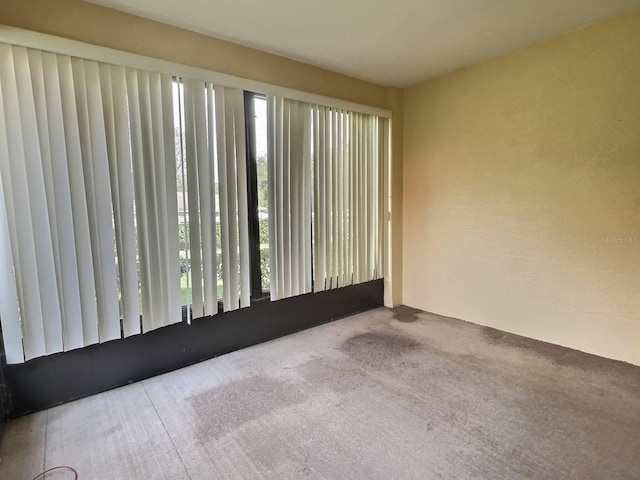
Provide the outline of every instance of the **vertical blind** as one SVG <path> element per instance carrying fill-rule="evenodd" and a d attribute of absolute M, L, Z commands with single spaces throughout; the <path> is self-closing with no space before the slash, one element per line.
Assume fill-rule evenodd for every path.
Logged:
<path fill-rule="evenodd" d="M 314 292 L 372 280 L 383 277 L 383 241 L 385 208 L 383 174 L 387 148 L 388 121 L 377 116 L 320 106 L 313 106 L 314 207 Z"/>
<path fill-rule="evenodd" d="M 212 84 L 194 80 L 184 79 L 184 106 L 188 195 L 187 223 L 189 235 L 189 253 L 187 265 L 192 286 L 192 311 L 194 316 L 213 315 L 218 312 L 218 270 L 222 273 L 222 296 L 224 312 L 250 305 L 250 277 L 247 205 L 246 149 L 243 92 L 237 89 L 221 86 L 214 88 Z M 215 201 L 217 187 L 219 200 Z M 218 248 L 221 252 L 218 266 Z"/>
<path fill-rule="evenodd" d="M 244 108 L 244 98 L 242 90 L 219 86 L 216 90 L 216 114 L 220 120 L 218 132 L 218 148 L 221 208 L 222 270 L 225 274 L 225 284 L 223 294 L 223 306 L 225 311 L 238 308 L 238 300 L 242 308 L 250 305 L 250 254 L 249 250 L 246 157 Z"/>
<path fill-rule="evenodd" d="M 32 358 L 138 334 L 181 321 L 185 305 L 188 319 L 217 314 L 220 298 L 224 311 L 249 306 L 251 277 L 244 91 L 199 80 L 0 43 L 0 318 L 8 363 L 19 363 Z M 376 279 L 383 276 L 384 173 L 389 121 L 376 116 L 269 95 L 267 127 L 270 276 L 272 300 Z"/>
<path fill-rule="evenodd" d="M 122 269 L 137 265 L 140 289 L 139 296 L 135 281 L 135 271 L 131 272 L 127 290 L 121 287 L 120 292 L 125 304 L 140 301 L 142 308 L 142 331 L 148 331 L 172 323 L 181 322 L 181 308 L 179 294 L 178 248 L 176 234 L 177 214 L 176 176 L 173 131 L 172 77 L 168 75 L 130 69 L 126 69 L 126 96 L 120 95 L 120 109 L 125 111 L 128 104 L 129 116 L 129 132 L 124 128 L 127 124 L 124 116 L 117 124 L 122 132 L 119 139 L 123 152 L 118 158 L 122 163 L 119 169 L 127 176 L 132 170 L 135 202 L 131 202 L 130 192 L 117 196 L 120 187 L 129 188 L 130 182 L 129 177 L 122 183 L 112 177 L 114 205 L 120 200 L 125 201 L 127 223 L 118 224 L 116 215 L 116 229 L 120 232 L 137 230 L 138 250 L 137 263 L 134 243 L 130 243 L 127 257 L 118 256 L 118 265 L 122 265 Z M 139 319 L 131 304 L 132 315 L 124 319 L 125 335 L 140 333 Z M 130 140 L 132 167 L 126 155 L 127 144 Z M 121 69 L 115 67 L 116 75 L 121 75 Z M 110 219 L 106 212 L 100 219 Z M 107 82 L 102 91 L 109 91 Z M 111 249 L 113 245 L 105 245 L 105 250 Z M 103 70 L 109 70 L 109 65 L 103 65 Z M 135 223 L 134 217 L 130 212 L 135 209 Z"/>
<path fill-rule="evenodd" d="M 267 144 L 269 189 L 268 190 L 269 214 L 270 264 L 270 293 L 272 301 L 312 291 L 311 196 L 311 108 L 309 104 L 270 95 L 267 100 L 267 127 L 268 133 Z"/>
<path fill-rule="evenodd" d="M 383 168 L 387 149 L 388 121 L 375 116 L 268 96 L 268 151 L 271 287 L 271 299 L 275 300 L 312 291 L 321 291 L 376 279 L 383 277 L 384 191 Z"/>
<path fill-rule="evenodd" d="M 180 282 L 180 258 L 186 255 L 191 282 L 187 294 L 193 297 L 194 317 L 217 312 L 215 220 L 217 211 L 221 213 L 224 298 L 225 311 L 248 305 L 248 241 L 246 236 L 246 176 L 244 160 L 244 123 L 241 91 L 190 80 L 184 82 L 187 88 L 176 89 L 177 77 L 0 43 L 0 316 L 7 358 L 10 363 L 141 333 L 182 320 L 183 288 Z M 189 204 L 180 219 L 188 222 L 192 239 L 188 253 L 178 243 L 177 158 L 185 155 Z M 221 180 L 218 211 L 213 190 L 215 164 Z M 185 115 L 175 115 L 182 105 Z"/>

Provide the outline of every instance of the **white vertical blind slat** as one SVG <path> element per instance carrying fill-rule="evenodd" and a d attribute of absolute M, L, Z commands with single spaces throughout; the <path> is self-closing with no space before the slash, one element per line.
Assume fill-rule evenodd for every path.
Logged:
<path fill-rule="evenodd" d="M 344 244 L 345 254 L 345 285 L 352 285 L 352 274 L 351 235 L 351 226 L 352 222 L 351 215 L 351 197 L 350 193 L 351 189 L 349 188 L 351 180 L 351 150 L 349 136 L 349 117 L 348 112 L 343 112 L 343 133 L 345 141 L 345 146 L 342 189 L 343 188 L 345 216 Z"/>
<path fill-rule="evenodd" d="M 342 279 L 342 285 L 346 286 L 351 284 L 349 256 L 349 226 L 350 222 L 349 213 L 349 167 L 350 163 L 348 137 L 348 112 L 341 110 L 341 126 L 342 148 L 341 164 L 339 176 L 341 195 L 342 227 L 341 245 L 343 262 Z"/>
<path fill-rule="evenodd" d="M 164 280 L 166 284 L 167 298 L 165 317 L 165 324 L 178 323 L 182 321 L 182 302 L 181 298 L 178 223 L 177 180 L 174 114 L 173 79 L 170 75 L 162 74 L 161 82 L 162 129 L 161 133 L 164 143 L 164 159 L 163 163 L 164 171 L 164 187 L 160 194 L 160 198 L 163 203 L 162 216 L 164 220 L 163 229 L 161 233 L 164 240 Z"/>
<path fill-rule="evenodd" d="M 314 214 L 313 235 L 314 241 L 313 246 L 313 250 L 316 260 L 313 266 L 314 275 L 313 286 L 314 291 L 320 291 L 324 290 L 324 280 L 325 278 L 323 265 L 324 261 L 324 226 L 323 219 L 324 209 L 320 207 L 324 205 L 323 184 L 323 166 L 322 155 L 324 151 L 323 143 L 320 139 L 320 120 L 322 117 L 320 113 L 320 107 L 316 106 L 312 106 L 312 111 L 313 115 L 312 122 L 313 131 L 311 140 L 314 148 L 313 153 L 313 164 L 314 174 L 313 197 L 314 201 L 313 208 Z"/>
<path fill-rule="evenodd" d="M 282 166 L 281 189 L 283 197 L 283 209 L 281 213 L 281 223 L 283 247 L 281 261 L 284 274 L 283 283 L 283 289 L 280 296 L 290 296 L 292 287 L 292 238 L 290 225 L 292 209 L 291 188 L 292 185 L 290 176 L 291 172 L 291 117 L 290 105 L 285 99 L 281 99 L 277 104 L 282 111 L 282 123 L 279 136 L 282 140 Z"/>
<path fill-rule="evenodd" d="M 342 287 L 341 270 L 342 266 L 341 261 L 341 239 L 342 235 L 341 222 L 341 217 L 340 186 L 342 182 L 340 176 L 341 166 L 340 162 L 341 158 L 341 145 L 340 113 L 337 109 L 333 109 L 333 131 L 332 135 L 334 147 L 333 150 L 333 187 L 334 211 L 333 215 L 334 225 L 334 245 L 335 252 L 334 256 L 335 274 L 334 281 L 335 287 Z"/>
<path fill-rule="evenodd" d="M 160 253 L 158 231 L 159 231 L 158 190 L 160 180 L 157 173 L 159 163 L 163 160 L 162 153 L 158 148 L 155 127 L 155 121 L 152 111 L 152 105 L 156 99 L 154 95 L 154 82 L 158 74 L 150 72 L 138 72 L 138 81 L 143 154 L 141 165 L 144 172 L 144 182 L 139 196 L 144 195 L 146 204 L 145 226 L 143 230 L 147 254 L 145 260 L 146 268 L 149 273 L 146 287 L 143 291 L 143 300 L 146 294 L 148 301 L 148 311 L 143 313 L 143 323 L 144 331 L 148 331 L 163 325 L 162 318 L 162 282 L 159 261 Z"/>
<path fill-rule="evenodd" d="M 372 183 L 371 188 L 372 203 L 371 220 L 372 245 L 370 255 L 371 273 L 371 277 L 375 278 L 377 274 L 378 254 L 380 249 L 378 248 L 379 232 L 379 188 L 378 167 L 380 159 L 379 156 L 378 123 L 377 119 L 373 118 L 371 122 L 372 148 L 372 154 L 371 179 Z"/>
<path fill-rule="evenodd" d="M 360 282 L 366 281 L 367 277 L 367 261 L 369 250 L 369 213 L 368 209 L 369 201 L 368 180 L 369 142 L 367 124 L 367 116 L 359 115 L 361 124 L 362 138 L 362 157 L 361 161 L 362 169 L 361 185 L 362 199 L 362 210 L 363 214 L 361 218 L 362 224 L 362 240 L 363 248 L 361 254 L 361 261 Z"/>
<path fill-rule="evenodd" d="M 356 157 L 357 147 L 356 142 L 355 121 L 351 113 L 349 116 L 349 175 L 351 188 L 349 190 L 349 214 L 350 218 L 349 231 L 350 267 L 349 271 L 351 284 L 356 282 L 357 241 L 357 197 L 355 185 L 357 180 L 356 161 Z"/>
<path fill-rule="evenodd" d="M 346 219 L 345 217 L 344 194 L 344 176 L 344 160 L 345 140 L 343 134 L 343 111 L 337 111 L 337 138 L 338 150 L 337 155 L 336 182 L 338 214 L 337 213 L 338 233 L 338 268 L 339 272 L 338 281 L 338 286 L 345 286 L 345 271 L 346 267 L 345 260 L 345 251 L 344 246 L 345 232 L 344 227 Z"/>
<path fill-rule="evenodd" d="M 297 102 L 286 100 L 289 106 L 290 116 L 290 169 L 289 173 L 291 212 L 289 229 L 292 252 L 291 259 L 291 270 L 292 282 L 290 296 L 299 295 L 302 291 L 304 280 L 303 248 L 301 244 L 301 239 L 304 235 L 302 220 L 304 208 L 302 195 L 303 171 L 303 135 L 304 121 L 301 115 L 300 106 Z"/>
<path fill-rule="evenodd" d="M 202 260 L 203 302 L 204 315 L 211 315 L 213 311 L 217 309 L 217 295 L 213 269 L 209 268 L 214 262 L 213 238 L 215 234 L 215 224 L 208 219 L 215 218 L 212 211 L 212 197 L 214 193 L 210 186 L 210 170 L 213 166 L 209 160 L 209 140 L 207 134 L 207 117 L 206 88 L 204 82 L 193 82 L 189 89 L 193 99 L 193 114 L 195 131 L 190 136 L 195 138 L 195 150 L 198 178 L 198 192 L 200 203 L 200 216 Z"/>
<path fill-rule="evenodd" d="M 326 157 L 326 169 L 325 176 L 326 182 L 325 186 L 326 204 L 327 251 L 326 272 L 326 277 L 327 289 L 331 289 L 335 288 L 335 282 L 334 277 L 335 273 L 334 266 L 335 251 L 334 247 L 335 241 L 335 235 L 333 225 L 334 212 L 333 195 L 333 142 L 332 131 L 333 117 L 331 109 L 325 109 L 325 132 L 324 136 Z"/>
<path fill-rule="evenodd" d="M 14 211 L 12 197 L 10 181 L 7 168 L 10 160 L 4 110 L 3 92 L 0 87 L 0 180 L 4 180 L 8 184 L 7 201 L 5 201 L 5 190 L 3 186 L 3 181 L 0 181 L 0 324 L 2 328 L 7 363 L 12 364 L 24 361 L 24 352 L 18 307 L 18 294 L 13 265 L 11 239 L 8 216 Z M 0 60 L 5 61 L 5 56 L 0 45 Z M 0 83 L 2 79 L 2 74 L 0 70 Z"/>
<path fill-rule="evenodd" d="M 354 120 L 356 127 L 356 147 L 357 151 L 356 162 L 357 182 L 356 213 L 357 211 L 358 222 L 356 226 L 357 230 L 357 238 L 358 252 L 355 264 L 356 272 L 355 276 L 357 283 L 361 282 L 363 266 L 364 250 L 364 237 L 365 233 L 363 217 L 364 213 L 364 200 L 363 196 L 364 170 L 363 166 L 364 146 L 364 140 L 361 117 L 357 114 L 354 114 Z"/>
<path fill-rule="evenodd" d="M 294 226 L 300 227 L 300 217 L 302 208 L 301 201 L 300 183 L 299 179 L 300 175 L 299 171 L 301 167 L 302 159 L 298 157 L 302 150 L 301 143 L 302 130 L 301 119 L 299 116 L 299 107 L 297 102 L 292 102 L 288 100 L 284 100 L 289 116 L 288 134 L 289 160 L 289 177 L 288 181 L 289 189 L 289 223 L 288 227 L 290 252 L 289 268 L 290 272 L 291 284 L 287 295 L 291 296 L 299 294 L 301 281 L 302 268 L 300 254 L 299 232 Z"/>
<path fill-rule="evenodd" d="M 321 243 L 323 256 L 320 266 L 323 277 L 323 289 L 330 289 L 330 253 L 329 249 L 330 239 L 330 217 L 328 191 L 330 169 L 329 168 L 330 145 L 329 128 L 329 115 L 327 107 L 321 107 L 320 114 L 320 135 L 319 140 L 321 152 L 320 151 L 321 171 L 322 181 L 320 187 L 321 203 L 321 210 L 318 212 L 321 223 L 320 229 L 322 233 Z"/>
<path fill-rule="evenodd" d="M 288 207 L 285 189 L 287 186 L 284 179 L 287 170 L 286 149 L 284 127 L 284 104 L 283 99 L 275 98 L 275 114 L 276 130 L 275 134 L 276 152 L 276 157 L 274 161 L 277 171 L 275 195 L 276 193 L 278 200 L 277 211 L 274 213 L 278 216 L 274 220 L 277 226 L 277 236 L 278 238 L 276 258 L 279 266 L 279 276 L 277 279 L 277 289 L 274 299 L 279 299 L 284 296 L 287 288 L 287 279 L 290 273 L 285 264 L 286 255 L 285 250 L 288 244 L 288 233 L 284 226 L 284 217 Z M 282 157 L 282 161 L 276 160 Z"/>
<path fill-rule="evenodd" d="M 363 237 L 364 248 L 362 265 L 361 280 L 368 279 L 368 272 L 370 249 L 370 210 L 370 190 L 369 186 L 370 176 L 370 134 L 369 123 L 370 117 L 366 116 L 361 116 L 363 125 L 363 141 L 364 145 L 363 162 L 363 181 L 362 185 L 363 197 L 363 223 L 364 233 Z"/>
<path fill-rule="evenodd" d="M 212 192 L 210 203 L 211 207 L 209 220 L 211 224 L 212 232 L 210 241 L 211 259 L 209 264 L 211 296 L 210 316 L 218 313 L 218 247 L 218 240 L 217 232 L 219 220 L 219 212 L 218 203 L 216 199 L 215 191 L 217 183 L 217 160 L 215 102 L 215 93 L 212 83 L 207 83 L 207 126 L 208 154 L 207 161 L 210 166 L 208 180 L 209 187 Z"/>
<path fill-rule="evenodd" d="M 340 195 L 340 188 L 341 180 L 339 176 L 340 168 L 340 152 L 341 144 L 339 119 L 340 117 L 338 109 L 332 109 L 332 115 L 333 119 L 332 124 L 332 150 L 333 188 L 332 192 L 333 200 L 333 210 L 334 252 L 334 277 L 333 279 L 334 287 L 342 287 L 341 278 L 341 253 L 340 249 L 341 237 L 341 231 L 340 218 L 341 214 Z"/>
<path fill-rule="evenodd" d="M 300 111 L 303 118 L 303 139 L 302 146 L 303 150 L 302 157 L 302 189 L 301 198 L 303 205 L 301 219 L 301 229 L 300 239 L 303 259 L 302 264 L 303 268 L 302 289 L 300 293 L 307 293 L 312 291 L 313 278 L 312 263 L 312 204 L 311 200 L 313 195 L 311 184 L 312 172 L 312 115 L 310 104 L 304 104 Z"/>

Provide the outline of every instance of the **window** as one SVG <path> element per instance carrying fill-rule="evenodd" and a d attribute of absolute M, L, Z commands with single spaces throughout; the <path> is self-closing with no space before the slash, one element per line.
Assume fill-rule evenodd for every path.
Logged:
<path fill-rule="evenodd" d="M 245 92 L 245 102 L 249 182 L 249 215 L 251 226 L 251 236 L 253 248 L 252 255 L 252 272 L 253 282 L 252 295 L 254 299 L 265 297 L 269 294 L 270 282 L 269 244 L 268 184 L 267 161 L 267 133 L 266 96 L 252 92 Z"/>
<path fill-rule="evenodd" d="M 177 237 L 169 234 L 177 224 L 171 100 L 171 76 L 13 46 L 0 43 L 0 136 L 0 173 L 6 222 L 0 228 L 6 263 L 11 265 L 0 289 L 0 311 L 8 362 L 14 362 L 139 333 L 181 320 L 179 292 L 174 286 L 179 280 Z"/>
<path fill-rule="evenodd" d="M 0 317 L 8 363 L 18 363 L 35 357 L 138 334 L 184 320 L 211 315 L 249 306 L 251 301 L 270 296 L 271 301 L 382 277 L 383 169 L 389 122 L 376 116 L 282 97 L 249 92 L 177 74 L 155 72 L 0 43 Z"/>
<path fill-rule="evenodd" d="M 184 272 L 181 276 L 181 289 L 185 302 L 190 305 L 189 318 L 213 315 L 218 312 L 218 299 L 222 298 L 223 310 L 228 311 L 249 305 L 250 291 L 249 277 L 250 267 L 247 210 L 247 182 L 244 126 L 243 96 L 241 91 L 200 81 L 179 78 L 174 89 L 179 95 L 176 101 L 181 121 L 176 127 L 179 131 L 179 149 L 176 149 L 177 167 L 181 172 L 181 221 L 178 234 L 184 234 L 184 249 L 179 256 Z"/>
<path fill-rule="evenodd" d="M 182 304 L 190 303 L 189 318 L 217 314 L 220 290 L 225 312 L 249 305 L 249 264 L 247 222 L 247 184 L 242 91 L 195 80 L 8 45 L 0 43 L 0 179 L 2 186 L 0 237 L 0 261 L 4 267 L 0 287 L 0 313 L 8 361 L 13 363 L 40 356 L 141 333 L 182 320 Z"/>
<path fill-rule="evenodd" d="M 309 292 L 335 288 L 380 278 L 383 274 L 383 234 L 384 202 L 382 174 L 386 148 L 387 122 L 376 116 L 268 96 L 268 145 L 271 278 L 271 299 L 278 299 Z"/>

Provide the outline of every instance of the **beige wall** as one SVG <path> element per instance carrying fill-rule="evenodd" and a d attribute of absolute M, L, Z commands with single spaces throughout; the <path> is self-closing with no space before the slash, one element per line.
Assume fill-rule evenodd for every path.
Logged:
<path fill-rule="evenodd" d="M 640 365 L 640 12 L 635 12 L 530 47 L 407 89 L 404 99 L 404 258 L 403 301 L 409 305 Z M 608 243 L 608 239 L 630 237 L 630 243 Z"/>
<path fill-rule="evenodd" d="M 77 0 L 0 0 L 0 24 L 4 24 L 163 59 L 251 79 L 384 108 L 390 108 L 387 88 L 289 59 L 182 29 Z"/>
<path fill-rule="evenodd" d="M 392 258 L 394 279 L 389 276 L 387 284 L 394 290 L 386 296 L 399 300 L 401 296 L 402 276 L 401 212 L 402 186 L 402 91 L 396 88 L 388 88 L 275 55 L 95 5 L 76 0 L 0 0 L 0 24 L 8 25 L 185 64 L 286 87 L 392 110 L 393 116 L 399 120 L 393 122 L 392 140 L 394 147 L 392 178 L 394 205 Z"/>

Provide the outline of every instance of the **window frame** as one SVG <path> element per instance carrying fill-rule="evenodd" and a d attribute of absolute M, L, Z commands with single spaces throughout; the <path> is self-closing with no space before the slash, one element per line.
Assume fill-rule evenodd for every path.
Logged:
<path fill-rule="evenodd" d="M 262 283 L 261 266 L 260 235 L 257 175 L 257 154 L 254 99 L 259 98 L 267 99 L 265 94 L 244 90 L 244 99 L 245 125 L 247 163 L 248 207 L 249 228 L 251 279 L 251 301 L 269 300 L 270 296 L 270 289 L 264 289 Z"/>

